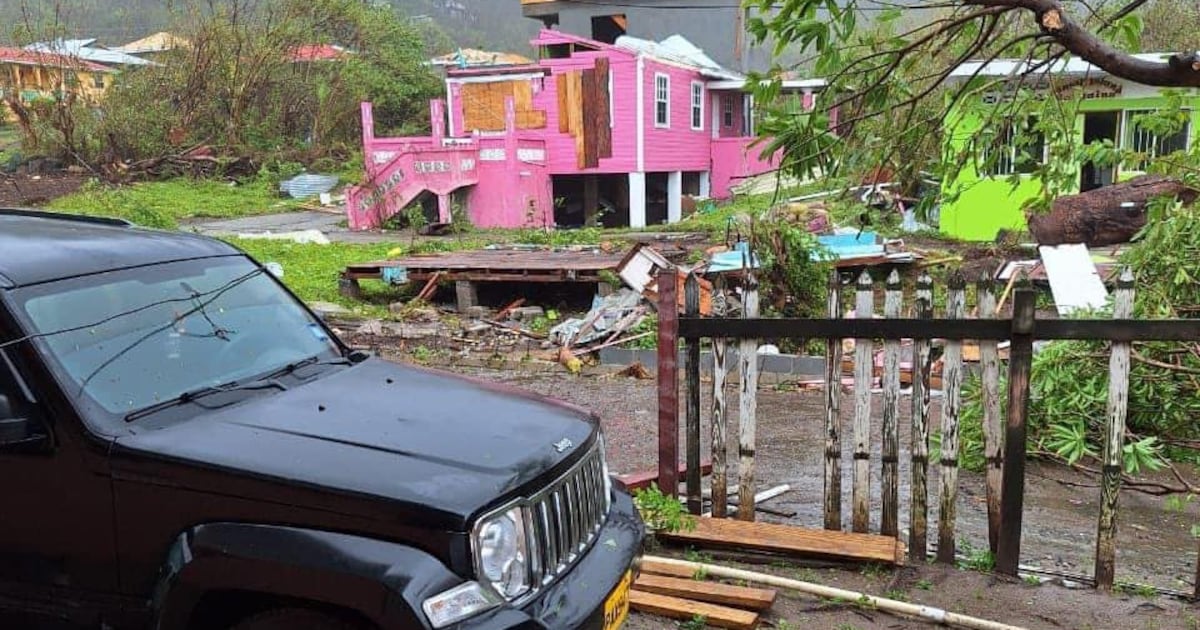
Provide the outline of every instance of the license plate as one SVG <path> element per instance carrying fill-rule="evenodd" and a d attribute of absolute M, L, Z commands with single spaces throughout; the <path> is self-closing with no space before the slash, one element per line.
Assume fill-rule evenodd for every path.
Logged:
<path fill-rule="evenodd" d="M 627 571 L 618 584 L 605 601 L 604 606 L 604 630 L 616 630 L 622 627 L 628 615 L 629 609 L 629 592 L 632 580 L 632 573 Z"/>

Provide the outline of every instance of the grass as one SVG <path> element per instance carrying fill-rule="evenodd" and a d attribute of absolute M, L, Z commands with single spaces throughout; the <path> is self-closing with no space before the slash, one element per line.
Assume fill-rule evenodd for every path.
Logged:
<path fill-rule="evenodd" d="M 261 262 L 278 262 L 284 269 L 283 282 L 305 302 L 322 301 L 336 303 L 367 317 L 383 317 L 387 315 L 387 304 L 397 298 L 398 291 L 380 282 L 361 282 L 365 301 L 358 301 L 342 296 L 338 291 L 338 277 L 348 264 L 387 259 L 389 251 L 399 247 L 398 243 L 357 244 L 336 242 L 327 245 L 303 244 L 279 240 L 229 238 L 225 239 Z"/>
<path fill-rule="evenodd" d="M 15 126 L 5 123 L 0 116 L 0 171 L 7 167 L 11 157 L 15 156 L 19 148 L 20 140 L 19 132 Z"/>
<path fill-rule="evenodd" d="M 90 215 L 127 219 L 143 226 L 161 228 L 177 228 L 183 220 L 197 218 L 230 218 L 293 211 L 299 207 L 299 201 L 281 197 L 275 184 L 266 178 L 259 178 L 237 185 L 221 181 L 179 178 L 158 182 L 148 182 L 125 186 L 110 186 L 91 181 L 74 194 L 56 199 L 49 204 L 50 209 Z"/>

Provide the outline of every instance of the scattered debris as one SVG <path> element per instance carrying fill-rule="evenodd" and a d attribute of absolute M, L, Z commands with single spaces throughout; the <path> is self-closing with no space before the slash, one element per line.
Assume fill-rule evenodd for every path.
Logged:
<path fill-rule="evenodd" d="M 338 184 L 339 180 L 337 176 L 304 173 L 280 183 L 280 191 L 295 199 L 301 199 L 329 192 Z"/>
<path fill-rule="evenodd" d="M 696 519 L 696 527 L 690 531 L 660 532 L 656 535 L 663 541 L 701 547 L 732 548 L 793 556 L 904 565 L 906 550 L 905 544 L 893 537 L 826 530 L 817 530 L 770 523 L 707 518 Z"/>
<path fill-rule="evenodd" d="M 649 310 L 642 305 L 643 297 L 631 289 L 623 289 L 604 298 L 597 297 L 592 308 L 584 318 L 574 318 L 568 319 L 550 329 L 549 338 L 552 343 L 566 347 L 587 344 L 601 339 L 610 340 L 624 331 L 637 326 Z"/>
<path fill-rule="evenodd" d="M 1102 308 L 1107 303 L 1108 294 L 1086 247 L 1080 243 L 1070 245 L 1046 246 L 1038 247 L 1058 311 L 1062 316 L 1068 316 L 1075 311 Z"/>
<path fill-rule="evenodd" d="M 312 244 L 327 245 L 331 243 L 330 239 L 320 230 L 312 229 L 306 230 L 283 232 L 279 232 L 241 233 L 237 234 L 237 238 L 246 239 L 281 240 L 290 240 L 296 243 L 303 244 Z"/>
<path fill-rule="evenodd" d="M 654 378 L 654 376 L 644 365 L 639 362 L 635 362 L 617 373 L 618 376 L 633 378 L 641 380 L 646 380 Z"/>

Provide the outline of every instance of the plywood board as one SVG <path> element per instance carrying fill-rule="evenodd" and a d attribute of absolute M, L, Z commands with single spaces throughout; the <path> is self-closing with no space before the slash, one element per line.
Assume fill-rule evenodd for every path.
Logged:
<path fill-rule="evenodd" d="M 582 97 L 582 72 L 572 72 L 567 76 L 568 86 L 568 101 L 566 113 L 569 119 L 569 130 L 575 140 L 577 163 L 578 167 L 583 168 L 584 158 L 583 114 Z"/>
<path fill-rule="evenodd" d="M 1086 246 L 1082 244 L 1071 244 L 1054 246 L 1040 246 L 1039 250 L 1059 315 L 1067 316 L 1076 311 L 1101 308 L 1105 305 L 1108 297 L 1107 291 Z"/>
<path fill-rule="evenodd" d="M 598 126 L 596 133 L 596 153 L 599 159 L 612 158 L 612 113 L 609 108 L 613 101 L 610 91 L 610 64 L 607 58 L 596 59 L 595 74 L 597 97 L 596 103 Z"/>
<path fill-rule="evenodd" d="M 903 564 L 905 553 L 904 544 L 894 538 L 876 535 L 824 530 L 816 530 L 770 523 L 738 521 L 712 518 L 701 518 L 696 520 L 696 526 L 692 531 L 658 532 L 659 539 L 692 545 L 741 549 L 788 555 L 895 564 Z"/>
<path fill-rule="evenodd" d="M 762 611 L 769 609 L 776 599 L 776 590 L 746 587 L 686 578 L 674 577 L 643 573 L 635 582 L 634 589 L 645 592 L 687 599 L 747 610 Z"/>
<path fill-rule="evenodd" d="M 688 568 L 674 564 L 668 564 L 649 558 L 642 558 L 640 568 L 643 576 L 647 574 L 680 578 L 691 579 L 695 576 L 695 572 Z"/>
<path fill-rule="evenodd" d="M 544 128 L 546 123 L 545 112 L 533 109 L 532 84 L 527 80 L 517 80 L 486 83 L 471 83 L 463 84 L 460 90 L 465 127 L 469 130 L 492 131 L 503 131 L 506 126 L 505 108 L 507 99 L 513 98 L 518 128 L 523 129 Z"/>
<path fill-rule="evenodd" d="M 758 613 L 721 606 L 635 590 L 630 591 L 630 604 L 633 609 L 642 612 L 677 619 L 690 620 L 697 616 L 703 616 L 708 626 L 741 630 L 748 630 L 756 627 L 758 622 Z"/>
<path fill-rule="evenodd" d="M 599 158 L 597 153 L 598 143 L 598 132 L 600 124 L 598 117 L 599 110 L 598 105 L 601 95 L 597 87 L 596 70 L 588 69 L 581 72 L 582 112 L 583 124 L 582 129 L 583 145 L 582 168 L 595 168 L 599 166 Z"/>

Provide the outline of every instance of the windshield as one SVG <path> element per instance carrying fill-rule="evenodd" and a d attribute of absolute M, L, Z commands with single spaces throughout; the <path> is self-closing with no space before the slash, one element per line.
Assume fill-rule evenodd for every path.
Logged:
<path fill-rule="evenodd" d="M 339 347 L 318 322 L 260 268 L 244 257 L 223 257 L 183 261 L 86 276 L 20 289 L 14 294 L 43 350 L 69 379 L 70 394 L 85 396 L 111 414 L 126 414 L 204 387 L 218 386 L 265 373 L 311 357 L 338 357 Z"/>

